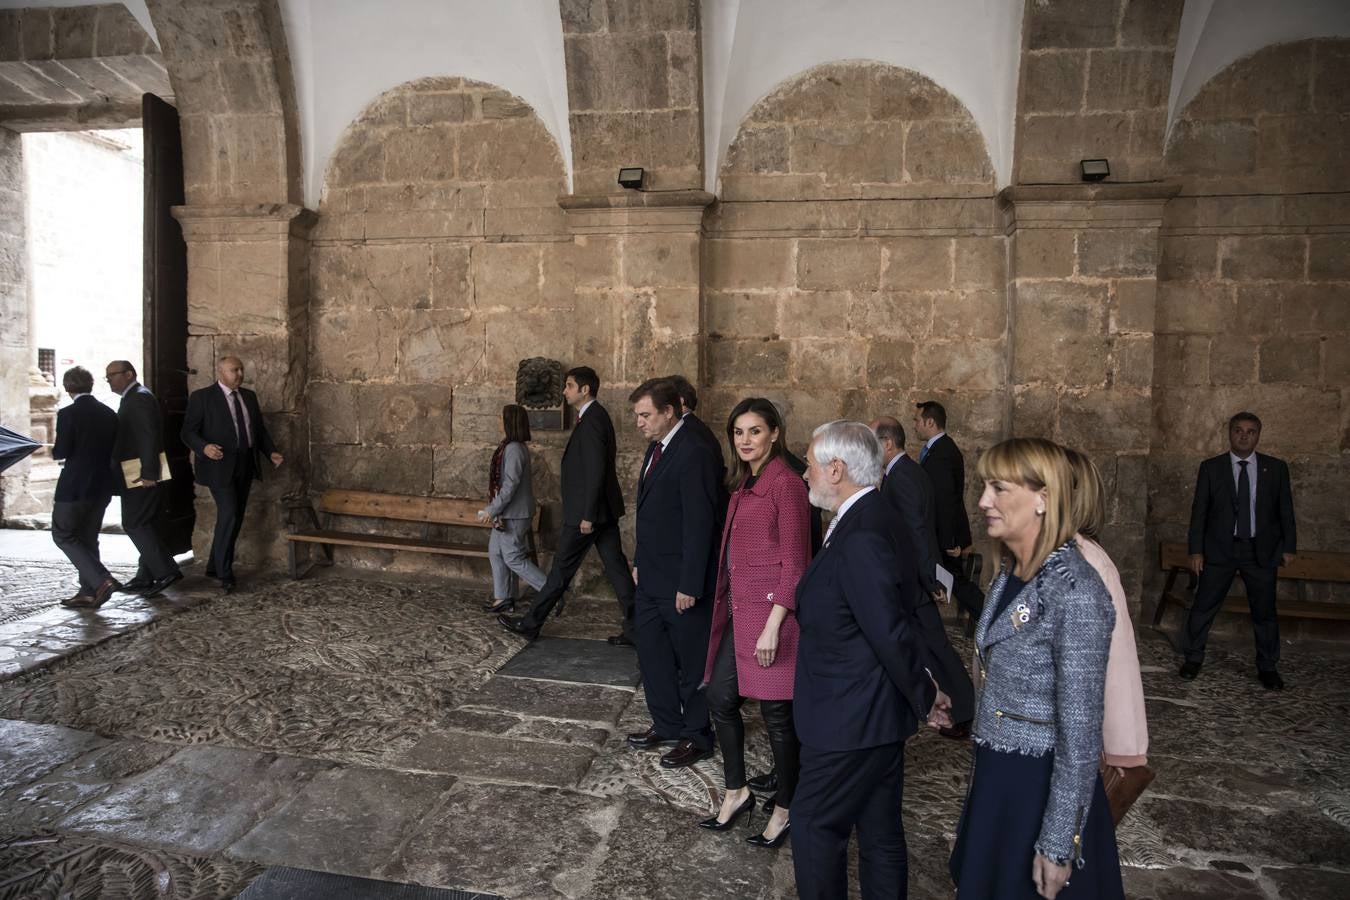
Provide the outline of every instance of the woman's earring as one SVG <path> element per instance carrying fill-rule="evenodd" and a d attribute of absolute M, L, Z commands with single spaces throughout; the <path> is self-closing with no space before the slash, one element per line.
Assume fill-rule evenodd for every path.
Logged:
<path fill-rule="evenodd" d="M 1036 515 L 1040 516 L 1044 516 L 1045 514 L 1045 510 L 1043 509 L 1037 509 L 1036 511 Z"/>

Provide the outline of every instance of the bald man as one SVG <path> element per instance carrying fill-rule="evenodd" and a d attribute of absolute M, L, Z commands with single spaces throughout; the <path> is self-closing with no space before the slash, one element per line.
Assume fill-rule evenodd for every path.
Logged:
<path fill-rule="evenodd" d="M 225 593 L 233 592 L 236 583 L 233 565 L 236 542 L 241 529 L 252 479 L 260 475 L 263 467 L 260 455 L 268 458 L 274 467 L 281 466 L 283 458 L 274 445 L 266 428 L 255 392 L 242 387 L 245 367 L 237 357 L 225 356 L 216 365 L 217 384 L 193 392 L 190 396 L 181 435 L 182 439 L 195 453 L 195 482 L 209 488 L 217 507 L 216 521 L 206 576 L 219 579 Z"/>

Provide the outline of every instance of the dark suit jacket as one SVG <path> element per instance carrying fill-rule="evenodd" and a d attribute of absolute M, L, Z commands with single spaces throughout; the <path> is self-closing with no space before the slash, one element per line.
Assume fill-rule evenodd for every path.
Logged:
<path fill-rule="evenodd" d="M 73 403 L 58 412 L 56 438 L 52 453 L 54 459 L 66 461 L 57 481 L 54 499 L 58 502 L 84 502 L 106 500 L 115 492 L 116 484 L 109 463 L 113 457 L 118 425 L 118 415 L 91 395 L 85 394 L 76 398 Z"/>
<path fill-rule="evenodd" d="M 913 550 L 918 582 L 924 593 L 930 597 L 939 587 L 935 574 L 936 566 L 942 557 L 936 531 L 932 483 L 924 470 L 905 453 L 901 453 L 882 482 L 881 493 L 898 516 L 898 523 L 906 532 Z"/>
<path fill-rule="evenodd" d="M 730 494 L 727 484 L 727 472 L 722 443 L 706 423 L 694 413 L 690 412 L 682 418 L 686 428 L 690 429 L 710 450 L 715 455 L 718 465 L 717 488 L 717 525 L 719 532 L 725 521 L 730 498 Z"/>
<path fill-rule="evenodd" d="M 166 474 L 160 471 L 159 457 L 164 449 L 161 412 L 158 401 L 151 392 L 138 382 L 133 382 L 122 396 L 117 414 L 118 426 L 113 455 L 113 469 L 117 486 L 117 494 L 122 492 L 124 484 L 120 462 L 131 459 L 140 459 L 140 477 L 158 481 Z"/>
<path fill-rule="evenodd" d="M 248 416 L 253 442 L 249 458 L 241 459 L 235 423 L 225 395 L 218 383 L 191 393 L 180 437 L 195 453 L 194 481 L 207 487 L 222 487 L 229 483 L 238 464 L 248 465 L 252 474 L 259 475 L 265 468 L 256 457 L 260 454 L 267 458 L 277 450 L 264 423 L 255 391 L 239 388 L 239 394 Z M 221 460 L 213 460 L 205 456 L 204 449 L 209 443 L 220 446 L 224 454 Z"/>
<path fill-rule="evenodd" d="M 672 599 L 679 591 L 711 604 L 713 598 L 716 572 L 715 545 L 721 535 L 716 525 L 718 462 L 708 446 L 690 428 L 682 426 L 673 436 L 661 459 L 646 473 L 654 442 L 648 449 L 640 477 L 636 513 L 636 543 L 634 564 L 638 571 L 638 590 L 651 596 Z"/>
<path fill-rule="evenodd" d="M 969 521 L 964 502 L 965 469 L 963 455 L 949 435 L 944 434 L 931 447 L 922 464 L 932 483 L 937 537 L 941 550 L 969 546 L 972 542 Z"/>
<path fill-rule="evenodd" d="M 561 485 L 564 525 L 576 527 L 584 520 L 596 524 L 617 522 L 626 512 L 616 471 L 616 457 L 617 447 L 614 427 L 606 409 L 596 401 L 588 407 L 576 425 L 564 451 L 561 464 Z"/>
<path fill-rule="evenodd" d="M 923 667 L 923 645 L 901 599 L 916 588 L 913 564 L 895 554 L 892 546 L 893 528 L 886 502 L 874 491 L 854 502 L 799 582 L 796 598 L 800 634 L 794 692 L 794 718 L 801 743 L 822 751 L 857 750 L 906 740 L 929 714 L 937 691 Z"/>
<path fill-rule="evenodd" d="M 1228 451 L 1204 461 L 1199 468 L 1188 533 L 1189 553 L 1203 554 L 1206 560 L 1221 565 L 1234 565 L 1234 533 L 1237 520 L 1237 492 Z M 1259 564 L 1269 567 L 1279 566 L 1281 553 L 1296 553 L 1296 531 L 1288 466 L 1283 460 L 1256 452 L 1255 512 L 1256 528 L 1254 536 L 1256 556 Z"/>

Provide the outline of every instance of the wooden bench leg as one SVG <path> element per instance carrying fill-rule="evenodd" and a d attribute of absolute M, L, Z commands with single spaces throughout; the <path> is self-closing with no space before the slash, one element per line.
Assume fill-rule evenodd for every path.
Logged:
<path fill-rule="evenodd" d="M 287 543 L 287 554 L 288 574 L 292 580 L 298 580 L 300 576 L 298 569 L 298 563 L 296 541 L 290 540 Z"/>
<path fill-rule="evenodd" d="M 1152 621 L 1153 626 L 1158 627 L 1162 620 L 1169 597 L 1171 591 L 1181 570 L 1174 567 L 1169 572 L 1169 574 L 1156 605 Z"/>

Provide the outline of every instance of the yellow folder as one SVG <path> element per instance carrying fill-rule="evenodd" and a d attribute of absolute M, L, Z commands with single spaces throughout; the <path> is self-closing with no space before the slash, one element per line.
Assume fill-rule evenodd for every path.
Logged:
<path fill-rule="evenodd" d="M 126 488 L 138 488 L 144 486 L 141 481 L 141 459 L 137 457 L 120 462 Z M 165 452 L 160 452 L 159 457 L 161 476 L 156 483 L 170 480 L 171 476 Z"/>

